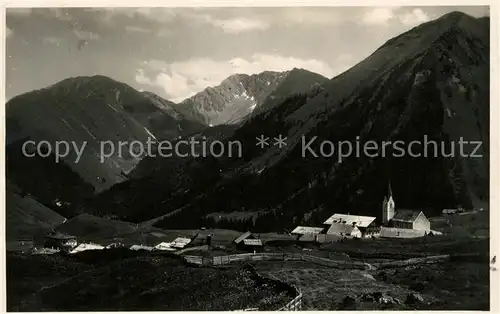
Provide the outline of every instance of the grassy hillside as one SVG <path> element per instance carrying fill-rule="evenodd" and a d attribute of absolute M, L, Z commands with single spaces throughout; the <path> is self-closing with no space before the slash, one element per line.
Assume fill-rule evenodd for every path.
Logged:
<path fill-rule="evenodd" d="M 7 249 L 16 249 L 18 241 L 31 241 L 40 234 L 50 230 L 63 222 L 65 218 L 49 208 L 37 202 L 30 195 L 21 196 L 13 186 L 10 184 L 6 191 L 6 229 Z"/>
<path fill-rule="evenodd" d="M 83 263 L 78 257 L 44 256 L 31 256 L 9 255 L 7 259 L 8 307 L 9 311 L 54 311 L 161 310 L 233 310 L 257 307 L 262 310 L 276 310 L 294 297 L 291 292 L 271 281 L 264 280 L 256 275 L 251 269 L 235 267 L 224 269 L 199 268 L 186 266 L 179 259 L 165 256 L 147 256 L 138 252 L 138 256 L 115 260 L 111 259 L 103 266 L 101 261 L 97 266 L 87 259 Z"/>

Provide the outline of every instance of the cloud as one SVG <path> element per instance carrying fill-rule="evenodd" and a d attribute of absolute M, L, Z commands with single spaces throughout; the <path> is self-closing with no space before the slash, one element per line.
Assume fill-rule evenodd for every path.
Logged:
<path fill-rule="evenodd" d="M 210 19 L 208 22 L 215 26 L 221 28 L 224 32 L 229 33 L 234 33 L 232 34 L 243 32 L 257 30 L 264 30 L 268 28 L 269 24 L 263 21 L 257 20 L 253 20 L 245 18 L 237 18 L 233 19 L 229 19 L 225 20 L 217 19 Z"/>
<path fill-rule="evenodd" d="M 13 34 L 13 30 L 8 27 L 6 27 L 6 38 L 10 38 Z"/>
<path fill-rule="evenodd" d="M 143 19 L 163 23 L 172 21 L 177 15 L 176 11 L 181 9 L 165 8 L 153 8 L 149 7 L 139 8 L 119 8 L 110 7 L 106 8 L 89 8 L 85 11 L 97 12 L 101 13 L 101 21 L 108 23 L 114 23 L 118 18 L 122 17 L 126 17 L 132 19 Z"/>
<path fill-rule="evenodd" d="M 48 18 L 52 18 L 61 21 L 73 21 L 74 17 L 71 15 L 67 9 L 59 8 L 41 8 L 36 10 L 36 12 Z"/>
<path fill-rule="evenodd" d="M 272 71 L 284 71 L 293 69 L 294 67 L 302 68 L 330 77 L 337 72 L 332 69 L 325 62 L 314 59 L 303 59 L 265 54 L 254 54 L 251 58 L 247 59 L 241 58 L 234 58 L 230 60 L 222 61 L 218 61 L 206 58 L 201 58 L 180 62 L 169 63 L 159 60 L 151 60 L 143 63 L 136 73 L 136 82 L 141 85 L 145 85 L 163 89 L 168 99 L 175 102 L 179 102 L 210 86 L 214 86 L 218 85 L 229 76 L 238 73 L 249 74 L 256 74 L 267 70 Z"/>
<path fill-rule="evenodd" d="M 101 21 L 110 24 L 116 22 L 120 18 L 124 17 L 145 22 L 152 22 L 156 24 L 164 26 L 169 25 L 175 25 L 174 22 L 183 22 L 191 25 L 196 24 L 201 27 L 206 26 L 211 26 L 219 29 L 229 34 L 236 34 L 244 32 L 267 30 L 271 25 L 335 25 L 346 19 L 339 12 L 331 10 L 325 10 L 321 8 L 283 8 L 279 10 L 274 10 L 257 12 L 250 14 L 234 9 L 224 9 L 212 8 L 210 9 L 180 8 L 91 8 L 86 10 L 101 13 L 100 17 Z M 157 33 L 159 35 L 169 32 Z"/>
<path fill-rule="evenodd" d="M 361 20 L 362 23 L 368 25 L 386 25 L 394 16 L 394 11 L 398 8 L 394 7 L 388 7 L 384 8 L 374 8 L 367 11 L 362 15 Z"/>
<path fill-rule="evenodd" d="M 78 29 L 73 29 L 73 32 L 78 39 L 83 40 L 96 40 L 100 39 L 100 35 L 91 31 L 84 30 Z"/>
<path fill-rule="evenodd" d="M 399 19 L 402 24 L 410 26 L 414 26 L 428 21 L 432 18 L 420 8 L 416 8 L 409 12 L 405 13 L 399 16 Z"/>
<path fill-rule="evenodd" d="M 30 8 L 7 8 L 6 11 L 6 15 L 9 16 L 18 16 L 23 17 L 31 15 L 32 11 L 32 9 Z"/>
<path fill-rule="evenodd" d="M 46 44 L 59 46 L 63 39 L 56 37 L 46 36 L 48 37 L 41 37 L 42 43 Z"/>
<path fill-rule="evenodd" d="M 142 33 L 148 33 L 152 32 L 152 30 L 142 27 L 138 26 L 128 25 L 125 28 L 125 30 L 129 32 Z"/>
<path fill-rule="evenodd" d="M 337 11 L 326 9 L 320 8 L 294 7 L 296 8 L 291 7 L 289 8 L 284 8 L 280 10 L 278 16 L 270 17 L 275 23 L 283 23 L 286 25 L 291 25 L 295 24 L 304 25 L 332 25 L 337 24 L 344 21 L 344 17 Z"/>
<path fill-rule="evenodd" d="M 7 8 L 7 15 L 13 16 L 24 17 L 33 16 L 31 15 L 41 16 L 49 19 L 53 19 L 61 21 L 71 21 L 75 18 L 70 14 L 68 9 L 62 8 Z"/>

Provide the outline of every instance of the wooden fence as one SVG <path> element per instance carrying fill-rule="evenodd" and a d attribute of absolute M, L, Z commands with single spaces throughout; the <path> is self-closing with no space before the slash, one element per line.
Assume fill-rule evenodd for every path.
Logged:
<path fill-rule="evenodd" d="M 445 261 L 450 259 L 450 255 L 437 255 L 439 256 L 435 256 L 416 258 L 412 258 L 400 261 L 395 261 L 379 263 L 372 265 L 378 269 L 394 268 L 399 267 L 403 267 L 411 265 L 422 264 L 429 264 L 441 262 Z"/>
<path fill-rule="evenodd" d="M 332 260 L 305 254 L 283 253 L 248 253 L 244 254 L 240 254 L 220 256 L 207 257 L 183 255 L 184 259 L 189 263 L 200 265 L 213 266 L 219 266 L 235 262 L 248 261 L 277 260 L 275 261 L 306 261 L 330 267 L 346 269 L 361 269 L 368 270 L 392 268 L 425 263 L 428 264 L 442 262 L 450 259 L 450 255 L 442 255 L 426 257 L 406 259 L 407 260 L 370 264 L 356 261 L 342 260 Z M 302 308 L 302 300 L 303 294 L 295 286 L 287 284 L 296 290 L 296 297 L 277 311 L 300 311 Z M 245 309 L 244 311 L 253 311 L 259 309 Z"/>
<path fill-rule="evenodd" d="M 302 308 L 302 293 L 299 292 L 299 293 L 294 299 L 278 310 L 279 311 L 300 311 Z"/>
<path fill-rule="evenodd" d="M 418 264 L 428 264 L 442 262 L 450 259 L 450 255 L 440 255 L 427 257 L 413 258 L 404 260 L 370 264 L 358 261 L 344 260 L 332 260 L 327 258 L 323 258 L 305 254 L 287 253 L 248 253 L 242 254 L 208 257 L 183 255 L 184 259 L 189 263 L 193 264 L 209 266 L 220 266 L 236 262 L 272 260 L 277 261 L 305 261 L 333 268 L 369 270 L 382 269 L 401 267 Z"/>
<path fill-rule="evenodd" d="M 376 268 L 372 265 L 358 261 L 342 260 L 333 260 L 305 254 L 287 253 L 247 253 L 241 254 L 207 257 L 184 255 L 183 256 L 188 263 L 210 266 L 220 266 L 236 262 L 255 261 L 271 260 L 280 261 L 305 261 L 314 263 L 329 267 L 345 269 L 357 269 L 368 270 Z"/>

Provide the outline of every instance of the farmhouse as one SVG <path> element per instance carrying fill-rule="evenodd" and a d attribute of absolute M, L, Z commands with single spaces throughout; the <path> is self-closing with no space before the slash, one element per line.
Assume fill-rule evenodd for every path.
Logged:
<path fill-rule="evenodd" d="M 256 251 L 262 249 L 263 245 L 262 241 L 250 232 L 245 232 L 245 233 L 241 235 L 233 241 L 239 248 L 252 251 Z"/>
<path fill-rule="evenodd" d="M 72 253 L 72 254 L 84 251 L 91 250 L 101 250 L 105 249 L 105 247 L 101 245 L 92 243 L 81 243 L 73 249 L 70 253 Z"/>
<path fill-rule="evenodd" d="M 244 239 L 240 245 L 239 246 L 244 249 L 251 252 L 251 251 L 255 252 L 262 251 L 263 247 L 263 243 L 262 243 L 261 239 Z"/>
<path fill-rule="evenodd" d="M 330 228 L 327 230 L 327 234 L 334 235 L 338 235 L 342 237 L 362 238 L 362 233 L 358 227 L 354 224 L 340 223 L 336 222 L 331 224 Z"/>
<path fill-rule="evenodd" d="M 171 243 L 171 247 L 181 249 L 183 248 L 191 242 L 191 239 L 182 237 L 178 237 Z"/>
<path fill-rule="evenodd" d="M 345 214 L 340 214 L 336 213 L 325 221 L 324 224 L 328 226 L 327 234 L 333 234 L 344 235 L 348 231 L 349 235 L 352 231 L 353 232 L 352 236 L 359 237 L 364 237 L 373 233 L 376 228 L 376 217 L 368 216 L 364 216 Z M 354 228 L 341 227 L 337 225 L 343 225 L 350 226 Z M 362 235 L 357 236 L 359 230 Z"/>
<path fill-rule="evenodd" d="M 141 245 L 133 245 L 129 248 L 130 250 L 139 251 L 139 250 L 152 251 L 153 249 L 153 247 Z"/>
<path fill-rule="evenodd" d="M 172 243 L 170 242 L 162 242 L 158 244 L 154 247 L 155 250 L 168 251 L 176 251 L 176 249 L 172 247 Z"/>
<path fill-rule="evenodd" d="M 315 235 L 320 233 L 325 229 L 321 227 L 315 227 L 297 226 L 291 233 L 291 234 L 296 235 L 301 235 L 310 234 Z"/>
<path fill-rule="evenodd" d="M 297 240 L 304 241 L 315 241 L 316 236 L 324 231 L 324 227 L 313 227 L 297 226 L 291 233 L 292 235 L 296 235 L 297 236 Z"/>
<path fill-rule="evenodd" d="M 249 231 L 247 231 L 235 239 L 233 242 L 238 245 L 242 243 L 244 239 L 256 239 L 256 237 Z"/>

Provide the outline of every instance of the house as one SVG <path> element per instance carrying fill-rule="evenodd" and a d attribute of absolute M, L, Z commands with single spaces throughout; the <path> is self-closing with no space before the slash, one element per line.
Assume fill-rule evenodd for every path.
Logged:
<path fill-rule="evenodd" d="M 240 245 L 243 241 L 245 239 L 256 239 L 256 238 L 249 230 L 238 237 L 233 241 L 235 244 Z"/>
<path fill-rule="evenodd" d="M 362 233 L 358 227 L 354 224 L 343 223 L 335 222 L 336 223 L 332 223 L 330 227 L 327 231 L 327 235 L 337 235 L 341 237 L 345 237 L 360 238 L 362 237 Z"/>
<path fill-rule="evenodd" d="M 261 239 L 250 239 L 246 238 L 248 239 L 244 239 L 240 245 L 242 245 L 246 250 L 253 251 L 258 251 L 262 250 L 263 246 Z"/>
<path fill-rule="evenodd" d="M 69 235 L 58 232 L 53 231 L 45 235 L 45 242 L 44 247 L 48 248 L 57 249 L 66 252 L 70 251 L 78 245 L 77 238 L 74 236 Z"/>
<path fill-rule="evenodd" d="M 291 234 L 296 235 L 301 235 L 310 234 L 315 235 L 320 233 L 325 229 L 321 227 L 311 227 L 301 226 L 297 226 L 291 233 Z"/>
<path fill-rule="evenodd" d="M 191 242 L 191 239 L 189 238 L 179 237 L 172 241 L 171 243 L 171 247 L 179 249 L 181 249 L 183 248 Z"/>
<path fill-rule="evenodd" d="M 162 242 L 160 243 L 154 247 L 155 250 L 168 251 L 176 251 L 176 249 L 172 247 L 172 243 L 170 241 L 169 243 L 165 242 Z"/>
<path fill-rule="evenodd" d="M 304 241 L 315 241 L 315 235 L 320 234 L 325 229 L 322 227 L 313 227 L 297 226 L 291 233 L 292 235 L 296 235 L 297 236 L 297 240 Z"/>
<path fill-rule="evenodd" d="M 247 250 L 251 250 L 253 251 L 255 250 L 260 249 L 264 246 L 263 245 L 262 241 L 255 236 L 255 235 L 248 231 L 244 233 L 238 237 L 233 241 L 239 248 Z"/>
<path fill-rule="evenodd" d="M 141 245 L 133 245 L 129 248 L 130 250 L 139 251 L 139 250 L 152 251 L 153 249 L 153 247 Z"/>
<path fill-rule="evenodd" d="M 306 233 L 302 235 L 297 235 L 297 240 L 305 242 L 315 242 L 316 240 L 316 234 L 308 233 Z"/>
<path fill-rule="evenodd" d="M 315 235 L 315 242 L 320 244 L 337 242 L 341 240 L 343 237 L 338 234 L 317 234 L 319 235 Z"/>
<path fill-rule="evenodd" d="M 111 249 L 120 248 L 124 246 L 123 244 L 119 243 L 112 243 L 108 245 L 107 244 L 106 249 Z"/>
<path fill-rule="evenodd" d="M 376 217 L 368 216 L 363 216 L 346 214 L 342 214 L 336 213 L 325 221 L 324 224 L 331 227 L 334 224 L 339 224 L 355 226 L 357 230 L 361 232 L 363 238 L 364 237 L 372 234 L 377 228 L 376 223 Z M 332 231 L 337 229 L 339 228 L 334 228 Z M 357 231 L 354 232 L 357 233 Z"/>
<path fill-rule="evenodd" d="M 72 254 L 77 253 L 84 251 L 91 250 L 101 250 L 105 249 L 105 247 L 101 245 L 92 243 L 81 243 L 69 252 Z"/>

